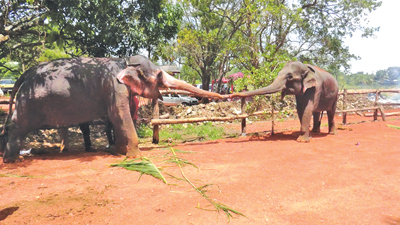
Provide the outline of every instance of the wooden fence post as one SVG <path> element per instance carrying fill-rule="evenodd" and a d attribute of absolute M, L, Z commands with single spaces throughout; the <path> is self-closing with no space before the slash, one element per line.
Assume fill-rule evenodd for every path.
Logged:
<path fill-rule="evenodd" d="M 159 110 L 158 99 L 156 98 L 152 100 L 153 118 L 154 119 L 159 119 Z M 153 125 L 153 142 L 151 143 L 158 144 L 159 142 L 159 125 L 157 124 L 155 125 Z"/>
<path fill-rule="evenodd" d="M 377 89 L 375 93 L 375 99 L 374 106 L 377 107 L 378 105 L 379 97 L 380 93 L 381 92 Z M 378 118 L 378 110 L 377 108 L 374 112 L 373 118 L 374 116 L 374 120 L 375 122 Z"/>
<path fill-rule="evenodd" d="M 341 110 L 346 110 L 347 108 L 347 89 L 344 89 L 343 94 L 343 109 Z M 348 113 L 344 112 L 342 114 L 343 119 L 342 117 L 342 124 L 344 124 L 345 125 L 347 121 L 347 114 Z"/>
<path fill-rule="evenodd" d="M 386 121 L 386 117 L 383 106 L 379 106 L 379 110 L 381 114 L 382 120 L 385 121 Z"/>
<path fill-rule="evenodd" d="M 246 136 L 246 118 L 243 118 L 241 122 L 241 132 L 242 136 Z M 246 113 L 245 110 L 246 106 L 246 102 L 245 97 L 242 97 L 241 100 L 241 113 L 242 115 Z"/>
<path fill-rule="evenodd" d="M 275 118 L 274 109 L 275 102 L 274 101 L 272 105 L 271 103 L 271 113 L 272 117 L 271 130 L 271 134 L 274 135 Z"/>

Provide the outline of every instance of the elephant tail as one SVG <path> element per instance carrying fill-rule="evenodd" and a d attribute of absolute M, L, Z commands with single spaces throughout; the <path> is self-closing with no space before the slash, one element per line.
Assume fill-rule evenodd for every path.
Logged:
<path fill-rule="evenodd" d="M 1 131 L 0 136 L 4 136 L 7 132 L 7 128 L 10 123 L 13 110 L 13 106 L 15 97 L 20 87 L 23 83 L 25 80 L 26 74 L 28 73 L 25 73 L 20 76 L 20 77 L 15 83 L 11 93 L 10 95 L 9 104 L 9 109 L 8 114 L 4 123 L 2 133 Z"/>

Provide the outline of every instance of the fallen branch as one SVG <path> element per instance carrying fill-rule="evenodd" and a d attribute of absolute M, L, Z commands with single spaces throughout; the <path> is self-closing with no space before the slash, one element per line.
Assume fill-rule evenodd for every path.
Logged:
<path fill-rule="evenodd" d="M 180 170 L 181 174 L 185 181 L 203 197 L 215 207 L 218 212 L 222 211 L 220 210 L 224 211 L 228 218 L 228 222 L 232 216 L 231 212 L 232 213 L 245 217 L 247 217 L 246 216 L 238 211 L 234 210 L 223 204 L 222 203 L 211 200 L 201 189 L 209 185 L 206 185 L 198 188 L 189 180 L 188 179 L 184 173 L 182 167 L 181 162 L 178 161 L 176 164 L 177 164 Z M 174 158 L 177 158 L 176 154 L 173 148 L 171 148 Z"/>

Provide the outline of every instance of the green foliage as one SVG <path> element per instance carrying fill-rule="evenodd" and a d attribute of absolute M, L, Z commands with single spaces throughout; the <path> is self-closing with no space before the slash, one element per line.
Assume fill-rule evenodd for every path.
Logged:
<path fill-rule="evenodd" d="M 228 222 L 232 216 L 232 213 L 245 217 L 246 217 L 244 214 L 227 206 L 228 205 L 223 204 L 212 199 L 207 195 L 206 196 L 204 188 L 211 185 L 207 184 L 200 187 L 196 187 L 186 176 L 183 170 L 183 165 L 187 164 L 186 163 L 185 160 L 174 160 L 173 162 L 177 164 L 180 170 L 182 176 L 187 183 L 199 194 L 215 207 L 215 208 L 218 212 L 223 211 L 226 215 L 228 218 Z M 173 158 L 178 159 L 176 154 L 173 148 L 171 148 L 171 150 L 173 154 Z"/>
<path fill-rule="evenodd" d="M 199 139 L 210 140 L 222 139 L 225 134 L 223 126 L 216 126 L 211 122 L 207 122 L 202 124 L 196 125 L 198 124 L 174 124 L 167 126 L 163 126 L 160 130 L 160 136 L 164 140 L 182 140 L 188 136 L 195 136 Z M 152 128 L 146 125 L 142 125 L 137 129 L 138 137 L 141 138 L 148 138 L 152 137 L 153 133 Z"/>
<path fill-rule="evenodd" d="M 141 13 L 137 24 L 135 24 L 136 28 L 134 28 L 143 31 L 139 36 L 135 36 L 135 40 L 141 40 L 142 48 L 146 49 L 148 53 L 148 57 L 156 60 L 160 57 L 164 59 L 168 59 L 168 56 L 163 53 L 162 48 L 162 44 L 169 40 L 173 39 L 178 32 L 180 27 L 183 11 L 179 5 L 175 4 L 162 4 L 163 1 L 158 0 L 159 3 L 156 5 L 162 5 L 162 7 L 154 7 L 153 4 L 158 1 L 153 1 L 141 0 L 140 8 L 145 9 Z M 155 16 L 148 18 L 148 14 L 152 14 Z M 167 60 L 171 62 L 171 59 Z"/>
<path fill-rule="evenodd" d="M 14 79 L 14 80 L 20 76 L 21 72 L 21 67 L 20 63 L 16 62 L 10 62 L 5 58 L 1 59 L 0 60 L 0 78 L 10 78 Z"/>
<path fill-rule="evenodd" d="M 181 174 L 183 178 L 176 177 L 170 174 L 166 174 L 173 178 L 186 181 L 195 191 L 212 204 L 218 212 L 223 211 L 227 216 L 229 221 L 232 216 L 232 213 L 238 215 L 246 217 L 245 215 L 238 211 L 233 209 L 226 205 L 222 203 L 216 201 L 210 198 L 206 193 L 206 188 L 213 185 L 212 184 L 208 184 L 198 187 L 197 187 L 188 179 L 183 170 L 184 165 L 190 165 L 199 170 L 199 168 L 194 164 L 185 159 L 181 158 L 177 156 L 176 152 L 179 152 L 179 150 L 176 151 L 171 147 L 172 156 L 168 156 L 169 153 L 163 155 L 168 157 L 166 160 L 167 163 L 172 163 L 178 166 Z M 143 157 L 142 158 L 128 161 L 126 159 L 119 163 L 111 164 L 112 167 L 121 167 L 129 170 L 141 172 L 139 179 L 144 174 L 146 174 L 162 180 L 165 184 L 169 184 L 161 172 L 163 170 L 159 168 L 151 161 L 147 158 Z M 142 159 L 141 163 L 136 161 Z M 200 209 L 199 205 L 196 207 Z"/>
<path fill-rule="evenodd" d="M 234 83 L 235 89 L 239 91 L 244 89 L 251 90 L 260 88 L 269 85 L 276 77 L 279 71 L 281 70 L 288 60 L 288 56 L 280 55 L 280 57 L 273 61 L 262 64 L 259 68 L 253 67 L 249 70 L 244 71 L 245 77 L 237 79 Z"/>
<path fill-rule="evenodd" d="M 161 129 L 160 132 L 160 137 L 164 138 L 168 140 L 168 139 L 177 140 L 182 140 L 182 134 L 178 131 L 182 130 L 182 125 L 180 124 L 176 125 L 171 125 L 171 127 L 167 129 Z"/>
<path fill-rule="evenodd" d="M 121 162 L 113 164 L 110 165 L 113 167 L 120 167 L 124 168 L 128 170 L 137 171 L 141 173 L 141 174 L 139 178 L 140 181 L 140 177 L 144 174 L 147 174 L 152 176 L 163 181 L 163 182 L 167 184 L 166 180 L 160 171 L 160 169 L 155 166 L 150 160 L 144 157 L 141 158 L 142 162 L 136 162 L 136 160 L 131 160 L 127 161 L 126 159 Z"/>
<path fill-rule="evenodd" d="M 400 84 L 400 67 L 390 67 L 387 69 L 378 71 L 374 74 L 368 74 L 361 72 L 347 75 L 343 73 L 338 72 L 336 78 L 338 81 L 340 88 L 385 88 L 398 87 Z"/>
<path fill-rule="evenodd" d="M 212 122 L 207 122 L 202 125 L 198 126 L 193 126 L 194 130 L 193 128 L 192 134 L 197 135 L 205 139 L 215 140 L 220 139 L 223 137 L 224 131 L 222 127 L 215 126 Z"/>
<path fill-rule="evenodd" d="M 245 85 L 255 88 L 264 86 L 272 80 L 283 63 L 295 59 L 320 66 L 335 74 L 339 69 L 348 69 L 350 59 L 359 58 L 351 53 L 343 41 L 346 36 L 351 36 L 356 30 L 361 30 L 366 37 L 373 35 L 377 28 L 363 26 L 361 22 L 367 17 L 368 13 L 380 6 L 381 2 L 374 0 L 363 0 L 349 1 L 345 0 L 307 1 L 243 0 L 236 1 L 212 0 L 203 1 L 187 0 L 182 0 L 186 10 L 186 18 L 184 26 L 178 36 L 178 47 L 184 59 L 184 63 L 198 73 L 202 80 L 203 85 L 213 79 L 224 74 L 224 68 L 228 71 L 233 67 L 238 68 L 247 75 L 243 80 L 235 82 L 238 90 L 243 89 Z"/>
<path fill-rule="evenodd" d="M 147 138 L 152 137 L 153 133 L 152 129 L 148 126 L 144 124 L 141 124 L 137 129 L 137 134 L 139 138 Z"/>
<path fill-rule="evenodd" d="M 167 0 L 158 0 L 154 1 L 142 0 L 131 1 L 127 0 L 107 0 L 85 1 L 81 0 L 59 1 L 23 1 L 9 0 L 0 9 L 0 59 L 7 58 L 5 62 L 0 62 L 0 68 L 11 70 L 7 67 L 6 62 L 18 62 L 20 68 L 14 73 L 21 73 L 39 62 L 62 57 L 66 57 L 65 53 L 72 56 L 78 56 L 85 55 L 95 57 L 123 56 L 137 54 L 140 50 L 147 49 L 149 55 L 159 55 L 158 47 L 161 43 L 173 39 L 179 30 L 182 11 L 179 5 Z"/>
<path fill-rule="evenodd" d="M 192 69 L 191 72 L 201 79 L 204 90 L 208 90 L 212 80 L 221 79 L 231 68 L 229 59 L 231 55 L 228 44 L 234 32 L 225 19 L 216 13 L 215 12 L 219 6 L 219 2 L 211 0 L 200 1 L 192 0 L 182 0 L 184 11 L 184 18 L 183 27 L 178 34 L 177 44 L 177 48 L 181 56 L 184 56 L 184 64 Z"/>
<path fill-rule="evenodd" d="M 389 125 L 390 124 L 386 125 L 391 128 L 397 129 L 400 130 L 400 127 L 399 126 Z"/>
<path fill-rule="evenodd" d="M 208 140 L 212 140 L 221 139 L 225 134 L 223 126 L 216 126 L 211 122 L 207 122 L 199 125 L 193 124 L 174 124 L 166 128 L 162 128 L 160 131 L 160 135 L 163 139 L 182 140 L 186 136 L 194 136 L 199 139 Z"/>
<path fill-rule="evenodd" d="M 40 62 L 45 62 L 57 59 L 64 58 L 68 58 L 72 57 L 68 54 L 67 54 L 59 49 L 57 48 L 53 48 L 55 49 L 45 49 L 40 56 L 37 61 Z"/>

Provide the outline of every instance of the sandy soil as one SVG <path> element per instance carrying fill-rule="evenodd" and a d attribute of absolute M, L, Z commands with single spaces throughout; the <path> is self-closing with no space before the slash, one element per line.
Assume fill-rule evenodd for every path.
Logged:
<path fill-rule="evenodd" d="M 186 175 L 196 186 L 211 184 L 206 193 L 209 197 L 243 213 L 246 217 L 233 215 L 230 224 L 400 224 L 400 154 L 399 141 L 400 131 L 386 125 L 400 126 L 400 117 L 391 117 L 386 121 L 371 122 L 372 118 L 353 116 L 349 121 L 368 121 L 344 126 L 339 125 L 338 135 L 327 135 L 327 127 L 323 125 L 321 134 L 314 134 L 310 143 L 299 143 L 295 141 L 298 135 L 299 121 L 278 122 L 276 126 L 277 134 L 270 136 L 270 122 L 261 122 L 249 124 L 246 130 L 250 133 L 257 133 L 244 137 L 197 143 L 190 143 L 174 146 L 174 150 L 179 150 L 178 156 L 196 165 L 198 169 L 188 165 L 183 168 Z M 107 153 L 105 148 L 99 147 L 96 153 L 85 153 L 82 147 L 66 153 L 55 153 L 26 157 L 25 161 L 12 164 L 0 164 L 0 224 L 229 224 L 225 214 L 214 211 L 208 202 L 191 188 L 185 181 L 176 179 L 166 175 L 168 185 L 159 180 L 147 175 L 140 176 L 138 172 L 129 171 L 122 168 L 110 167 L 110 164 L 123 160 L 124 156 L 113 156 Z M 177 166 L 166 161 L 171 154 L 170 148 L 145 148 L 143 154 L 164 170 L 162 174 L 170 174 L 177 177 L 182 177 Z M 230 129 L 240 130 L 239 124 L 229 125 Z M 337 117 L 337 124 L 342 120 Z"/>

